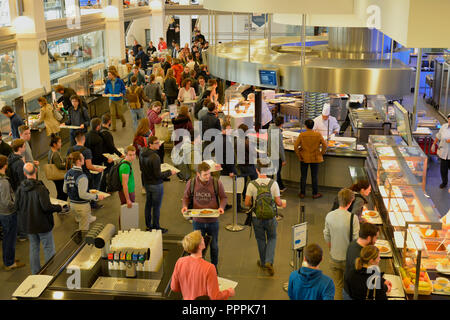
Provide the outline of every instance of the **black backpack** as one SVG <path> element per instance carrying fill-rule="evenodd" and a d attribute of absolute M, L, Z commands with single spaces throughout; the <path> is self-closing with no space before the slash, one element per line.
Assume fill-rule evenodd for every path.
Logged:
<path fill-rule="evenodd" d="M 127 161 L 120 161 L 120 162 L 114 165 L 111 169 L 106 176 L 106 190 L 107 192 L 111 192 L 122 191 L 123 187 L 120 179 L 120 175 L 119 171 L 122 164 L 127 164 L 130 166 L 130 170 L 131 170 L 130 174 L 132 174 L 132 169 L 131 164 Z"/>
<path fill-rule="evenodd" d="M 193 201 L 194 196 L 194 192 L 196 177 L 195 177 L 191 179 L 190 190 L 190 195 L 188 209 L 193 209 L 193 207 L 194 199 Z M 219 191 L 218 184 L 218 180 L 214 178 L 213 179 L 214 191 L 217 203 L 220 208 L 220 204 L 218 195 Z"/>

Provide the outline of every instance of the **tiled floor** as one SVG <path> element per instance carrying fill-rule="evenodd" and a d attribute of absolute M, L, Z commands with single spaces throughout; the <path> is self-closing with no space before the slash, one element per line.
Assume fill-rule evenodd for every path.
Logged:
<path fill-rule="evenodd" d="M 281 197 L 287 200 L 287 208 L 281 211 L 284 215 L 284 219 L 279 222 L 274 268 L 276 273 L 272 278 L 260 270 L 256 264 L 258 257 L 256 241 L 253 232 L 250 239 L 250 232 L 248 228 L 240 232 L 230 232 L 225 229 L 226 225 L 232 222 L 232 212 L 228 210 L 220 220 L 221 229 L 219 235 L 219 275 L 239 282 L 234 299 L 288 299 L 287 295 L 283 290 L 283 284 L 287 281 L 292 270 L 290 263 L 292 259 L 291 242 L 291 226 L 296 223 L 299 205 L 299 200 L 297 196 L 297 185 L 288 185 L 288 190 Z M 324 219 L 331 206 L 337 190 L 321 188 L 324 198 L 316 200 L 309 198 L 304 199 L 306 211 L 306 220 L 308 224 L 308 243 L 317 243 L 324 248 L 325 256 L 321 267 L 325 274 L 330 275 L 327 259 L 329 254 L 323 236 Z M 161 214 L 161 225 L 169 229 L 169 233 L 184 235 L 192 230 L 192 225 L 183 219 L 180 213 L 182 194 L 185 186 L 175 177 L 169 182 L 164 183 L 165 194 Z M 28 241 L 17 243 L 16 252 L 17 258 L 27 263 L 27 267 L 17 270 L 8 272 L 0 270 L 0 299 L 10 299 L 11 295 L 20 283 L 30 274 Z M 431 196 L 441 213 L 447 212 L 450 206 L 450 198 L 446 190 L 438 189 L 440 178 L 438 172 L 438 163 L 430 160 L 427 191 Z M 61 216 L 55 215 L 55 227 L 53 232 L 57 250 L 66 243 L 77 226 L 73 216 Z M 119 206 L 118 196 L 116 194 L 102 202 L 105 207 L 95 212 L 97 220 L 102 223 L 112 223 L 118 226 Z M 125 146 L 131 142 L 133 133 L 131 127 L 127 126 L 114 134 L 117 146 Z M 145 196 L 137 192 L 136 199 L 140 206 L 140 225 L 144 228 L 144 212 Z M 137 187 L 140 191 L 139 171 L 135 161 L 135 174 Z M 56 194 L 53 183 L 44 180 L 52 195 Z M 238 222 L 243 223 L 246 217 L 241 213 L 238 217 Z M 131 124 L 129 113 L 125 113 L 129 124 Z M 431 109 L 430 116 L 435 115 Z M 422 104 L 419 108 L 426 108 Z"/>

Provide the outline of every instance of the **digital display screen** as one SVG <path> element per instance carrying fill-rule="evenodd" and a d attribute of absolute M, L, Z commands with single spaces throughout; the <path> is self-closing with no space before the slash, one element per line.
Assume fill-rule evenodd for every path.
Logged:
<path fill-rule="evenodd" d="M 260 85 L 263 86 L 270 86 L 274 87 L 278 86 L 277 73 L 277 71 L 273 70 L 259 70 Z"/>

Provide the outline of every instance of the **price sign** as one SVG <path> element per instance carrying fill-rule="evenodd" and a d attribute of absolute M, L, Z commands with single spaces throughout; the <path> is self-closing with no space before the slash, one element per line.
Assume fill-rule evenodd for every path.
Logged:
<path fill-rule="evenodd" d="M 306 246 L 307 234 L 307 222 L 303 223 L 292 226 L 292 232 L 293 240 L 292 245 L 293 243 L 293 249 L 296 250 L 302 248 Z"/>

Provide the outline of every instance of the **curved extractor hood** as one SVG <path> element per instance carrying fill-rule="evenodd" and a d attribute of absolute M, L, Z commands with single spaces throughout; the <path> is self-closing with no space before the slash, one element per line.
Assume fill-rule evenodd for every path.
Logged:
<path fill-rule="evenodd" d="M 277 69 L 280 77 L 279 88 L 289 90 L 297 90 L 309 92 L 363 94 L 370 95 L 384 95 L 401 96 L 410 93 L 410 78 L 413 70 L 400 61 L 393 58 L 392 65 L 389 59 L 381 59 L 373 43 L 374 35 L 371 30 L 364 28 L 330 28 L 329 39 L 322 37 L 307 37 L 306 58 L 305 66 L 301 66 L 300 55 L 301 47 L 287 45 L 298 42 L 299 37 L 288 37 L 272 39 L 271 48 L 268 48 L 267 39 L 251 40 L 250 63 L 248 59 L 248 41 L 237 41 L 212 46 L 207 52 L 208 65 L 211 73 L 220 78 L 245 84 L 260 86 L 258 70 L 263 69 Z"/>

